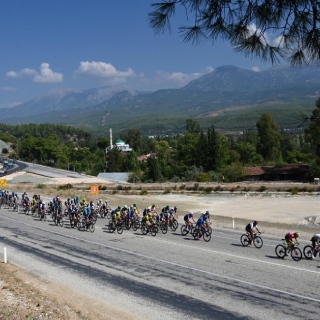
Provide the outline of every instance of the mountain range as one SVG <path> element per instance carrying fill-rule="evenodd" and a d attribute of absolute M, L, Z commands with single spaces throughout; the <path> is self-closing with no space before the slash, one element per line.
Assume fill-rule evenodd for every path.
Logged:
<path fill-rule="evenodd" d="M 320 66 L 309 66 L 298 68 L 294 68 L 287 66 L 279 66 L 258 72 L 247 70 L 233 66 L 222 66 L 203 76 L 189 83 L 181 89 L 163 89 L 152 92 L 139 92 L 127 86 L 107 87 L 84 90 L 76 90 L 72 89 L 55 91 L 31 100 L 10 109 L 1 109 L 0 122 L 9 124 L 28 123 L 54 123 L 85 127 L 89 130 L 97 133 L 104 134 L 107 127 L 112 126 L 114 130 L 119 131 L 135 128 L 140 129 L 149 134 L 154 134 L 162 132 L 178 132 L 183 130 L 186 118 L 194 118 L 204 125 L 215 124 L 216 128 L 228 130 L 249 127 L 255 124 L 260 115 L 264 112 L 270 112 L 280 122 L 281 126 L 289 127 L 299 122 L 297 117 L 302 113 L 310 113 L 314 107 L 315 101 L 320 96 Z"/>

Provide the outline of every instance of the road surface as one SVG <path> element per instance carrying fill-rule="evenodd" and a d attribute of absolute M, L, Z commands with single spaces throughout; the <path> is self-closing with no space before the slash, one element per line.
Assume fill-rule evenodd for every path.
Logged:
<path fill-rule="evenodd" d="M 190 236 L 181 236 L 179 227 L 176 232 L 170 231 L 166 234 L 149 235 L 143 236 L 140 231 L 124 231 L 123 234 L 109 233 L 105 227 L 107 220 L 98 218 L 95 233 L 72 229 L 66 219 L 63 227 L 55 226 L 50 219 L 45 223 L 33 217 L 0 209 L 0 258 L 2 258 L 3 247 L 7 247 L 8 259 L 18 265 L 22 266 L 51 281 L 58 282 L 119 308 L 128 311 L 137 319 L 319 319 L 320 314 L 319 281 L 319 260 L 303 260 L 296 262 L 289 257 L 283 260 L 276 258 L 274 249 L 280 240 L 263 235 L 264 244 L 262 248 L 242 247 L 239 240 L 242 233 L 232 230 L 214 228 L 211 242 L 196 241 Z"/>

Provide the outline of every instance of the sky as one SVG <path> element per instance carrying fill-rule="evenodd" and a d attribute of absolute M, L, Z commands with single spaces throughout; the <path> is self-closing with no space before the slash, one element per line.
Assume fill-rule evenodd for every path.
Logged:
<path fill-rule="evenodd" d="M 178 12 L 172 22 L 172 31 L 157 36 L 148 24 L 148 13 L 152 10 L 151 4 L 160 0 L 0 0 L 0 108 L 15 106 L 53 91 L 63 89 L 77 89 L 82 90 L 107 86 L 126 85 L 136 90 L 145 91 L 154 91 L 160 89 L 179 88 L 220 66 L 229 65 L 256 71 L 271 68 L 270 64 L 235 53 L 227 42 L 207 43 L 199 45 L 185 44 L 178 32 L 178 27 L 186 24 L 184 12 Z"/>

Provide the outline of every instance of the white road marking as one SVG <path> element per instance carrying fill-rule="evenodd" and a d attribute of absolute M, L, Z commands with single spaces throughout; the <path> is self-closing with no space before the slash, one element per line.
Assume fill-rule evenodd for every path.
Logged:
<path fill-rule="evenodd" d="M 175 242 L 174 245 L 188 248 L 193 250 L 195 249 L 209 253 L 222 255 L 227 256 L 234 258 L 246 260 L 256 262 L 254 263 L 259 263 L 271 265 L 278 267 L 293 269 L 299 271 L 319 274 L 319 271 L 306 269 L 292 266 L 288 266 L 283 264 L 275 263 L 247 257 L 241 256 L 236 255 L 218 251 L 206 249 L 204 248 L 192 246 Z M 90 243 L 98 244 L 98 245 L 117 250 L 116 248 L 110 247 L 106 245 L 88 240 L 64 234 L 47 229 L 42 228 L 10 218 L 4 216 L 0 216 L 0 217 L 25 225 L 38 229 L 42 231 L 47 231 L 54 234 L 70 238 L 76 240 L 81 240 Z M 164 243 L 172 245 L 173 243 L 169 241 L 157 239 L 153 237 L 152 238 L 141 235 L 125 234 L 127 235 L 149 241 L 152 240 L 157 242 Z"/>
<path fill-rule="evenodd" d="M 247 281 L 215 273 L 184 265 L 152 257 L 138 253 L 127 250 L 106 245 L 97 242 L 84 239 L 72 236 L 62 234 L 51 230 L 45 229 L 38 227 L 9 218 L 3 216 L 3 218 L 10 220 L 38 229 L 69 238 L 97 245 L 113 250 L 136 256 L 170 265 L 194 271 L 199 272 L 220 278 L 229 280 L 234 282 L 235 281 L 247 285 L 279 293 L 288 296 L 297 297 L 303 299 L 320 303 L 320 300 L 310 297 L 305 296 L 282 290 L 261 285 Z M 162 242 L 167 242 L 166 240 Z M 210 251 L 209 249 L 205 251 Z M 256 260 L 252 259 L 248 259 L 251 260 Z"/>

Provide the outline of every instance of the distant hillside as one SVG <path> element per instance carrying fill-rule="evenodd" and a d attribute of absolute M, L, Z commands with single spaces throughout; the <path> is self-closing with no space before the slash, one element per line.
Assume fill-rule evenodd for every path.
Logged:
<path fill-rule="evenodd" d="M 103 132 L 111 125 L 117 132 L 133 128 L 138 128 L 149 133 L 182 131 L 186 118 L 195 118 L 204 123 L 216 123 L 217 129 L 224 129 L 232 123 L 221 119 L 232 116 L 233 127 L 241 127 L 255 124 L 253 120 L 263 112 L 271 110 L 275 117 L 281 121 L 280 125 L 286 127 L 298 122 L 300 112 L 307 114 L 313 109 L 316 100 L 320 94 L 320 67 L 316 66 L 297 68 L 292 68 L 288 66 L 275 67 L 260 72 L 256 72 L 231 66 L 223 66 L 189 83 L 181 89 L 164 89 L 149 93 L 139 93 L 127 87 L 109 87 L 79 91 L 54 92 L 27 102 L 14 108 L 15 112 L 4 110 L 0 117 L 0 121 L 11 124 L 32 122 L 36 121 L 80 126 L 96 133 Z M 252 118 L 252 123 L 241 123 Z M 36 120 L 33 114 L 42 114 Z M 243 118 L 244 110 L 247 110 L 247 116 Z M 19 115 L 12 119 L 12 114 Z M 250 114 L 256 115 L 251 118 Z"/>

